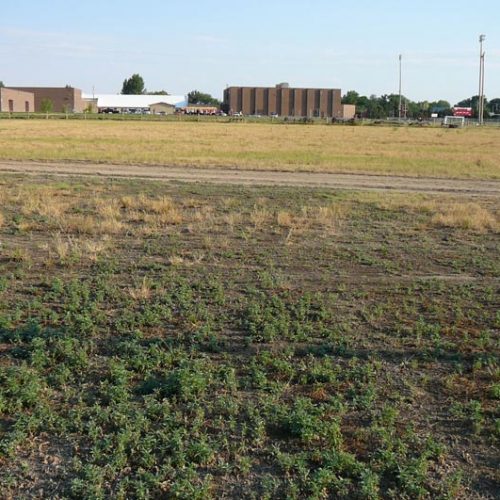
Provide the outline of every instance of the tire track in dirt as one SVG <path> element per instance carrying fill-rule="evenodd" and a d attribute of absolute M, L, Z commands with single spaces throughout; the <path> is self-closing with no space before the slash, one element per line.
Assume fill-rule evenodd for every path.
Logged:
<path fill-rule="evenodd" d="M 450 194 L 465 194 L 473 196 L 487 196 L 500 197 L 500 181 L 492 180 L 436 178 L 362 174 L 311 172 L 295 172 L 217 168 L 205 168 L 156 165 L 132 165 L 80 163 L 63 163 L 20 161 L 0 161 L 0 173 L 9 174 L 49 175 L 64 176 L 92 176 L 116 178 L 144 179 L 168 182 L 172 181 L 243 185 L 315 187 L 354 190 L 416 192 L 431 194 L 445 193 Z"/>

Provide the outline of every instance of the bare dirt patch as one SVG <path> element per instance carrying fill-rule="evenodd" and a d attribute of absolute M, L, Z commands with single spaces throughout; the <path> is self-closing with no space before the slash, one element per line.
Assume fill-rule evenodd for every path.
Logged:
<path fill-rule="evenodd" d="M 218 184 L 263 185 L 317 187 L 356 190 L 417 192 L 424 193 L 465 193 L 469 195 L 500 196 L 500 181 L 490 180 L 474 180 L 422 177 L 405 177 L 390 175 L 347 174 L 337 173 L 291 172 L 185 167 L 150 165 L 118 165 L 86 163 L 7 162 L 0 162 L 0 171 L 6 173 L 45 174 L 64 176 L 96 176 L 145 179 L 169 182 L 174 181 L 208 183 Z"/>

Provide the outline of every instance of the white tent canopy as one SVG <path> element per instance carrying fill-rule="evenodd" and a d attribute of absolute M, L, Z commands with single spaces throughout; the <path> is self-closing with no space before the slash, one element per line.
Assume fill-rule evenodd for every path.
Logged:
<path fill-rule="evenodd" d="M 104 108 L 133 109 L 149 108 L 153 104 L 160 102 L 174 105 L 177 107 L 187 107 L 187 96 L 181 95 L 147 95 L 149 94 L 139 95 L 111 94 L 96 94 L 94 95 L 85 93 L 81 96 L 85 99 L 97 99 L 97 108 Z"/>

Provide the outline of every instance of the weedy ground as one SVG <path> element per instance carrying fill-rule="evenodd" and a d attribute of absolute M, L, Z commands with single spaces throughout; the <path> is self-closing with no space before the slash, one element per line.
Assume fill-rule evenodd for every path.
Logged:
<path fill-rule="evenodd" d="M 499 341 L 499 200 L 278 188 L 248 188 L 127 181 L 57 180 L 7 176 L 0 178 L 0 497 L 5 498 L 404 498 L 492 498 L 499 492 L 500 390 Z"/>
<path fill-rule="evenodd" d="M 270 170 L 338 172 L 357 172 L 411 176 L 425 176 L 499 179 L 500 154 L 497 146 L 499 131 L 493 128 L 442 129 L 438 128 L 319 125 L 297 125 L 282 123 L 161 122 L 137 121 L 118 122 L 107 120 L 4 120 L 0 120 L 0 159 L 9 160 L 87 161 L 132 164 L 182 165 Z"/>

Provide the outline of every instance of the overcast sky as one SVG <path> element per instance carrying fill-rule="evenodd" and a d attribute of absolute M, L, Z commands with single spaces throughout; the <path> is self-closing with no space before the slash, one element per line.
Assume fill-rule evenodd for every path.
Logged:
<path fill-rule="evenodd" d="M 486 33 L 486 77 L 485 92 L 488 98 L 500 97 L 500 0 L 359 0 L 352 2 L 332 0 L 256 0 L 243 2 L 220 0 L 203 1 L 153 0 L 142 2 L 127 0 L 3 0 L 0 21 L 0 78 L 6 85 L 19 86 L 72 85 L 88 92 L 119 93 L 124 79 L 137 72 L 142 75 L 149 90 L 166 90 L 170 93 L 184 94 L 194 89 L 209 92 L 220 99 L 226 85 L 256 85 L 269 86 L 284 81 L 296 86 L 341 88 L 343 93 L 352 88 L 365 95 L 398 92 L 398 53 L 403 54 L 403 93 L 412 100 L 445 99 L 454 102 L 478 93 L 479 33 Z"/>

